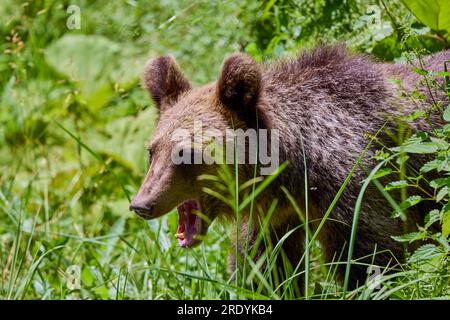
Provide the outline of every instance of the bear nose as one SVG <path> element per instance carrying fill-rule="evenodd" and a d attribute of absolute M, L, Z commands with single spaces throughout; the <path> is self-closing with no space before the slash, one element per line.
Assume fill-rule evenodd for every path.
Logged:
<path fill-rule="evenodd" d="M 132 202 L 129 208 L 130 211 L 133 211 L 140 216 L 145 219 L 151 219 L 153 216 L 153 207 L 142 203 L 136 203 Z"/>

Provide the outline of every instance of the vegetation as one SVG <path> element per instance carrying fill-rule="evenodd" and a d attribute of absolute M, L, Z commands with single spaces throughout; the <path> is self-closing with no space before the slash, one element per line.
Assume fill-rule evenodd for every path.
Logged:
<path fill-rule="evenodd" d="M 247 272 L 231 279 L 227 272 L 227 257 L 231 246 L 227 227 L 215 221 L 202 245 L 194 250 L 182 250 L 173 236 L 178 218 L 173 212 L 158 220 L 144 221 L 128 211 L 130 196 L 135 193 L 148 166 L 145 145 L 153 131 L 156 115 L 154 107 L 139 84 L 139 77 L 147 57 L 172 53 L 191 79 L 199 85 L 210 81 L 219 73 L 223 57 L 242 49 L 258 60 L 291 55 L 318 42 L 345 42 L 356 51 L 371 53 L 382 60 L 408 61 L 411 54 L 418 56 L 450 47 L 450 8 L 447 1 L 311 0 L 232 1 L 228 0 L 113 1 L 91 2 L 86 0 L 68 1 L 47 0 L 25 1 L 3 0 L 0 13 L 0 299 L 169 299 L 294 298 L 295 290 L 292 280 L 280 284 L 271 275 L 271 263 L 279 252 L 275 243 L 273 255 L 266 257 L 269 267 L 265 274 L 247 258 Z M 412 134 L 404 129 L 395 149 L 380 148 L 376 156 L 380 163 L 371 174 L 372 180 L 388 198 L 391 190 L 402 190 L 402 203 L 393 203 L 393 219 L 404 219 L 408 208 L 423 201 L 435 201 L 438 207 L 429 213 L 416 232 L 397 237 L 402 242 L 432 241 L 420 246 L 396 272 L 387 275 L 383 269 L 374 286 L 373 278 L 356 290 L 350 291 L 335 281 L 336 263 L 324 264 L 316 237 L 320 229 L 310 233 L 308 249 L 302 263 L 307 265 L 305 298 L 385 299 L 444 298 L 450 296 L 449 234 L 450 230 L 449 178 L 450 108 L 437 102 L 425 110 L 420 103 L 424 98 L 418 92 L 414 97 L 418 110 L 405 121 L 428 120 L 431 113 L 442 115 L 448 124 L 431 132 Z M 415 69 L 428 81 L 431 90 L 450 94 L 450 73 L 432 74 L 419 66 Z M 227 186 L 227 200 L 233 205 L 241 184 L 224 169 L 217 184 Z M 434 158 L 411 177 L 405 169 L 410 154 L 428 154 Z M 70 5 L 80 8 L 80 28 L 76 27 L 76 13 Z M 377 182 L 383 176 L 392 179 L 387 186 Z M 429 181 L 425 175 L 432 171 L 438 177 Z M 444 77 L 444 86 L 439 86 L 435 79 Z M 253 192 L 244 201 L 252 203 Z M 254 185 L 254 191 L 267 184 Z M 417 192 L 409 195 L 412 186 Z M 332 210 L 331 205 L 323 221 Z"/>

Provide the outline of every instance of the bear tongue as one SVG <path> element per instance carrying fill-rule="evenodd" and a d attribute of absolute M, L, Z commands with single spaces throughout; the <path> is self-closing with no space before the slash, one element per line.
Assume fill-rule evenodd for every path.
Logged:
<path fill-rule="evenodd" d="M 186 216 L 184 210 L 184 206 L 183 204 L 177 207 L 177 208 L 179 216 L 178 222 L 177 237 L 182 235 L 185 231 L 185 226 Z"/>
<path fill-rule="evenodd" d="M 177 207 L 178 212 L 179 216 L 178 227 L 176 236 L 181 247 L 189 247 L 193 245 L 196 241 L 195 236 L 199 234 L 201 230 L 201 220 L 198 216 L 193 213 L 194 210 L 200 210 L 199 205 L 197 201 L 193 200 L 187 200 Z"/>

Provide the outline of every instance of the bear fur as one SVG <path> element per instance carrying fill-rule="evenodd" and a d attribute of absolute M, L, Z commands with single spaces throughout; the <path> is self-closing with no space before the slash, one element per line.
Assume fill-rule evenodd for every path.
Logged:
<path fill-rule="evenodd" d="M 311 50 L 302 52 L 297 58 L 262 64 L 258 64 L 245 54 L 234 54 L 226 60 L 218 81 L 195 89 L 181 72 L 172 57 L 162 57 L 151 60 L 147 63 L 143 77 L 143 85 L 149 92 L 161 112 L 155 133 L 149 147 L 153 163 L 142 185 L 130 208 L 145 218 L 157 218 L 187 199 L 199 199 L 203 214 L 213 221 L 215 217 L 234 216 L 229 206 L 202 191 L 209 183 L 197 178 L 203 174 L 215 174 L 217 169 L 210 165 L 189 165 L 175 166 L 170 161 L 169 151 L 175 143 L 169 138 L 176 128 L 184 128 L 192 132 L 193 119 L 201 120 L 205 128 L 223 131 L 229 128 L 277 128 L 280 133 L 280 163 L 287 161 L 288 165 L 280 175 L 255 201 L 255 213 L 250 231 L 248 211 L 243 213 L 239 235 L 233 237 L 240 243 L 239 252 L 243 253 L 245 236 L 250 233 L 250 250 L 260 232 L 268 232 L 275 242 L 302 222 L 302 217 L 295 211 L 286 195 L 287 190 L 305 212 L 305 182 L 308 194 L 309 229 L 314 231 L 372 136 L 382 128 L 396 132 L 398 124 L 392 119 L 396 116 L 412 112 L 418 107 L 408 99 L 399 95 L 399 86 L 391 78 L 400 79 L 403 91 L 413 91 L 421 76 L 413 72 L 407 64 L 378 63 L 366 55 L 350 53 L 343 45 L 329 46 L 323 45 Z M 404 247 L 390 237 L 405 233 L 405 226 L 400 220 L 391 218 L 393 209 L 374 185 L 370 184 L 365 194 L 359 221 L 353 259 L 361 262 L 351 267 L 350 287 L 363 284 L 368 276 L 366 263 L 382 266 L 394 265 L 404 259 Z M 354 173 L 318 236 L 325 261 L 345 261 L 356 201 L 363 181 L 376 163 L 372 156 L 380 146 L 374 143 Z M 304 228 L 299 228 L 285 240 L 282 251 L 294 268 L 303 256 Z M 432 71 L 443 71 L 444 61 L 450 59 L 450 50 L 427 58 L 425 68 Z M 429 208 L 418 205 L 410 210 L 408 225 L 413 227 L 421 223 Z M 266 230 L 260 230 L 261 221 L 274 199 L 278 200 L 276 209 Z M 239 165 L 239 180 L 245 182 L 253 177 L 253 165 Z M 428 123 L 418 121 L 413 124 L 413 130 L 431 130 Z M 382 130 L 377 137 L 387 146 L 394 144 Z M 259 244 L 255 260 L 265 251 L 266 244 Z M 345 268 L 338 268 L 338 277 L 342 278 Z M 420 159 L 410 161 L 419 169 Z M 430 98 L 445 101 L 444 95 Z M 206 234 L 207 224 L 201 230 L 202 235 Z M 230 265 L 234 266 L 236 257 L 232 257 Z M 439 123 L 441 119 L 434 117 L 432 121 Z"/>

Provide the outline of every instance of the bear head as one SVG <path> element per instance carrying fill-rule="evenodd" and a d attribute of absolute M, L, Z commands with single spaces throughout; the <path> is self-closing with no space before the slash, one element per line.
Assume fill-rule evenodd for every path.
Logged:
<path fill-rule="evenodd" d="M 137 194 L 132 201 L 129 208 L 145 219 L 153 219 L 159 217 L 177 207 L 179 215 L 179 223 L 177 234 L 179 245 L 183 247 L 191 247 L 199 243 L 213 220 L 222 213 L 230 212 L 230 208 L 223 202 L 202 191 L 209 182 L 198 178 L 205 175 L 213 175 L 217 173 L 217 165 L 205 162 L 201 155 L 210 144 L 204 142 L 200 145 L 196 143 L 199 133 L 205 135 L 205 131 L 218 135 L 229 129 L 263 127 L 258 108 L 262 84 L 262 74 L 259 66 L 248 55 L 236 54 L 226 59 L 218 81 L 195 89 L 179 69 L 173 57 L 165 56 L 149 60 L 146 64 L 142 79 L 142 85 L 149 93 L 159 111 L 159 118 L 154 135 L 149 145 L 150 166 L 147 174 Z M 246 169 L 238 173 L 245 176 Z M 178 161 L 179 158 L 192 161 Z"/>

